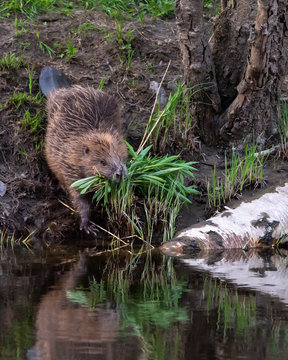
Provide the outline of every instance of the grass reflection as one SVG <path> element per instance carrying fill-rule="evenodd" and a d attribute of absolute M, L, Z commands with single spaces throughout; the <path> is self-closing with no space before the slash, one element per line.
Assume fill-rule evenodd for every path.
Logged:
<path fill-rule="evenodd" d="M 225 337 L 229 329 L 234 329 L 236 335 L 246 336 L 248 335 L 248 331 L 256 327 L 256 299 L 253 295 L 239 296 L 238 291 L 232 288 L 228 288 L 226 284 L 216 279 L 209 278 L 204 281 L 203 294 L 203 298 L 206 302 L 207 314 L 208 321 L 209 319 L 210 310 L 217 308 L 217 312 L 218 316 L 217 321 L 217 330 L 223 329 L 224 338 Z"/>
<path fill-rule="evenodd" d="M 119 337 L 136 336 L 140 346 L 147 359 L 176 359 L 179 351 L 179 328 L 177 324 L 188 321 L 188 309 L 180 303 L 182 295 L 187 289 L 187 281 L 177 279 L 173 268 L 172 259 L 161 258 L 159 262 L 152 261 L 151 254 L 147 253 L 144 258 L 135 256 L 128 260 L 128 264 L 121 268 L 117 262 L 108 262 L 106 269 L 99 281 L 94 277 L 90 280 L 88 289 L 77 289 L 66 292 L 67 297 L 72 301 L 90 308 L 105 307 L 116 309 L 120 320 Z"/>

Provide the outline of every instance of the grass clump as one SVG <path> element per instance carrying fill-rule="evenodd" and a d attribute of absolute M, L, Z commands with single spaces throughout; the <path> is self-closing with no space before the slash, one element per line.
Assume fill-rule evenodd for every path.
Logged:
<path fill-rule="evenodd" d="M 288 158 L 288 106 L 287 102 L 282 102 L 281 106 L 281 110 L 278 122 L 278 131 L 280 135 L 280 136 L 281 144 L 280 142 L 281 150 L 281 154 L 284 158 Z"/>
<path fill-rule="evenodd" d="M 178 83 L 176 91 L 172 94 L 170 94 L 168 101 L 163 110 L 159 107 L 148 123 L 146 132 L 148 133 L 152 132 L 149 142 L 153 144 L 153 151 L 159 153 L 167 153 L 167 146 L 176 145 L 182 150 L 183 148 L 193 150 L 195 145 L 194 131 L 195 125 L 190 109 L 193 95 L 200 90 L 193 88 L 188 88 L 181 83 Z"/>
<path fill-rule="evenodd" d="M 82 3 L 85 4 L 85 8 L 96 8 L 100 9 L 105 12 L 111 17 L 119 19 L 125 14 L 134 16 L 138 16 L 142 20 L 145 14 L 150 14 L 154 17 L 166 17 L 174 13 L 174 0 L 115 0 L 89 0 Z"/>
<path fill-rule="evenodd" d="M 122 224 L 125 222 L 130 233 L 139 235 L 142 239 L 148 238 L 151 243 L 153 232 L 161 232 L 163 241 L 170 239 L 174 235 L 175 221 L 181 205 L 190 203 L 188 195 L 198 193 L 193 185 L 187 187 L 184 183 L 185 177 L 194 178 L 193 172 L 196 170 L 192 166 L 195 162 L 186 162 L 179 159 L 179 155 L 159 157 L 148 155 L 151 149 L 151 145 L 142 150 L 137 154 L 129 144 L 127 144 L 131 160 L 127 162 L 127 175 L 121 180 L 120 184 L 112 183 L 105 178 L 97 175 L 74 182 L 71 186 L 76 187 L 81 194 L 85 194 L 88 192 L 94 192 L 93 199 L 98 203 L 102 200 L 109 220 L 113 224 Z M 147 222 L 142 222 L 144 217 Z"/>
<path fill-rule="evenodd" d="M 57 2 L 54 0 L 2 0 L 0 7 L 0 16 L 5 17 L 9 17 L 13 14 L 21 13 L 25 15 L 27 18 L 32 19 L 40 13 L 45 12 L 51 8 Z"/>
<path fill-rule="evenodd" d="M 29 94 L 26 92 L 15 92 L 10 96 L 5 103 L 5 106 L 13 106 L 17 109 L 21 106 L 26 105 L 24 104 L 31 105 L 36 105 L 40 106 L 42 105 L 44 100 L 43 96 L 39 93 L 35 95 Z"/>
<path fill-rule="evenodd" d="M 228 162 L 227 157 L 225 157 L 225 166 L 224 173 L 222 178 L 218 178 L 216 174 L 216 166 L 214 166 L 214 170 L 212 176 L 212 181 L 207 181 L 207 186 L 208 206 L 211 208 L 221 208 L 225 203 L 241 193 L 243 189 L 252 186 L 256 187 L 262 184 L 263 180 L 263 168 L 266 160 L 266 156 L 260 153 L 256 153 L 257 145 L 251 145 L 245 144 L 245 153 L 243 157 L 236 154 L 233 150 L 230 165 Z"/>
<path fill-rule="evenodd" d="M 13 53 L 5 53 L 0 60 L 0 68 L 5 68 L 11 70 L 15 70 L 25 66 L 26 64 L 26 62 L 24 61 L 22 56 L 17 56 Z"/>

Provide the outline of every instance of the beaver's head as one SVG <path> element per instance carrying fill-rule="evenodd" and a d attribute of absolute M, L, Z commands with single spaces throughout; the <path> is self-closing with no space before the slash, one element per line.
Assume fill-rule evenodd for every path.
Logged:
<path fill-rule="evenodd" d="M 80 167 L 81 167 L 81 177 L 87 177 L 98 174 L 102 175 L 115 182 L 119 182 L 122 176 L 125 174 L 126 170 L 127 148 L 119 134 L 99 133 L 95 133 L 84 139 L 81 148 L 82 155 Z"/>

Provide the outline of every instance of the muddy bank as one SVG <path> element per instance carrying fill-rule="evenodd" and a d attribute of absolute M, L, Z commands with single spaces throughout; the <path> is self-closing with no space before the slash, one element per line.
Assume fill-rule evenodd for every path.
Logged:
<path fill-rule="evenodd" d="M 155 93 L 150 87 L 153 81 L 160 82 L 169 60 L 171 64 L 163 85 L 167 97 L 182 77 L 182 68 L 174 18 L 166 21 L 147 18 L 143 24 L 138 20 L 123 22 L 120 35 L 118 23 L 99 11 L 85 11 L 76 10 L 71 17 L 54 13 L 50 13 L 40 16 L 35 23 L 28 21 L 16 30 L 13 19 L 0 19 L 0 58 L 9 52 L 23 58 L 22 64 L 16 69 L 1 67 L 0 88 L 1 105 L 0 110 L 0 178 L 1 184 L 0 218 L 1 228 L 9 233 L 14 233 L 16 237 L 32 234 L 36 241 L 42 239 L 46 243 L 85 236 L 79 230 L 79 219 L 71 210 L 69 201 L 66 195 L 59 187 L 54 177 L 49 171 L 43 155 L 43 141 L 46 125 L 46 117 L 44 109 L 45 99 L 39 95 L 38 79 L 42 68 L 47 65 L 62 69 L 68 77 L 71 84 L 89 85 L 98 88 L 102 78 L 104 82 L 104 90 L 114 95 L 121 106 L 125 127 L 125 136 L 135 148 L 139 144 L 153 105 Z M 205 219 L 209 214 L 206 209 L 205 184 L 207 176 L 211 176 L 215 164 L 220 166 L 224 164 L 224 149 L 204 146 L 196 139 L 193 152 L 184 151 L 178 143 L 166 151 L 173 153 L 182 152 L 185 159 L 198 161 L 196 179 L 196 184 L 203 195 L 194 198 L 191 206 L 180 213 L 177 226 L 178 230 L 191 224 Z M 269 185 L 279 182 L 288 166 L 277 161 L 274 167 L 273 160 L 266 170 L 264 177 Z M 130 42 L 134 51 L 131 66 L 127 70 L 127 54 L 118 43 L 120 36 L 126 45 Z M 33 117 L 41 118 L 39 126 L 35 129 L 23 125 L 23 118 L 27 112 Z M 93 216 L 94 221 L 105 227 L 105 219 L 101 219 L 100 209 L 95 209 Z M 10 100 L 14 93 L 28 93 L 28 98 Z M 68 42 L 76 49 L 73 55 L 66 51 Z M 43 47 L 43 43 L 53 50 L 52 52 Z M 129 33 L 133 35 L 128 42 Z M 31 68 L 33 79 L 31 83 Z"/>

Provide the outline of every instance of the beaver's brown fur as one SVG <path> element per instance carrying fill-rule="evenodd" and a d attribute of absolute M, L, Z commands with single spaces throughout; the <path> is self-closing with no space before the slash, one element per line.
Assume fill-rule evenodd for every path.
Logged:
<path fill-rule="evenodd" d="M 47 102 L 48 122 L 45 140 L 45 155 L 50 168 L 69 195 L 75 209 L 81 217 L 81 228 L 89 233 L 89 220 L 90 204 L 86 197 L 79 194 L 75 189 L 69 187 L 73 182 L 82 178 L 91 176 L 99 173 L 111 180 L 119 181 L 126 168 L 125 163 L 127 156 L 127 149 L 122 139 L 121 130 L 121 120 L 119 108 L 115 100 L 110 96 L 89 87 L 74 86 L 69 88 L 58 89 L 49 94 Z"/>

